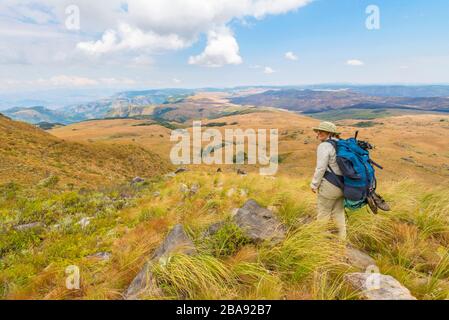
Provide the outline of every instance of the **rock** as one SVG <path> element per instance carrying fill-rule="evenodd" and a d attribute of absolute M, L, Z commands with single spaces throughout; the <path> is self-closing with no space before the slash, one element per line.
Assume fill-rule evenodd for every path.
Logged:
<path fill-rule="evenodd" d="M 13 229 L 20 232 L 26 231 L 31 229 L 35 229 L 44 227 L 44 224 L 40 222 L 33 222 L 35 223 L 31 223 L 14 226 Z"/>
<path fill-rule="evenodd" d="M 81 219 L 78 223 L 81 227 L 83 229 L 84 229 L 90 224 L 92 217 L 85 217 Z"/>
<path fill-rule="evenodd" d="M 138 300 L 143 295 L 162 295 L 162 290 L 157 285 L 151 271 L 151 267 L 156 263 L 160 263 L 165 260 L 171 255 L 175 253 L 180 253 L 188 255 L 194 255 L 197 251 L 192 241 L 186 234 L 182 225 L 178 224 L 171 230 L 160 247 L 154 252 L 151 258 L 144 266 L 132 282 L 124 294 L 124 298 L 128 300 Z"/>
<path fill-rule="evenodd" d="M 247 237 L 256 243 L 264 241 L 272 241 L 277 242 L 285 238 L 285 228 L 279 221 L 273 212 L 260 206 L 255 200 L 248 200 L 243 207 L 238 210 L 233 219 L 238 226 L 245 232 Z"/>
<path fill-rule="evenodd" d="M 140 177 L 136 177 L 132 180 L 131 184 L 133 185 L 139 183 L 141 183 L 145 181 L 146 180 Z"/>
<path fill-rule="evenodd" d="M 158 191 L 157 191 L 153 193 L 153 197 L 160 197 L 161 195 L 162 194 Z"/>
<path fill-rule="evenodd" d="M 89 256 L 87 256 L 87 258 L 92 259 L 98 259 L 103 261 L 107 261 L 110 260 L 111 256 L 111 254 L 106 252 L 100 252 Z"/>
<path fill-rule="evenodd" d="M 360 297 L 365 300 L 416 300 L 416 298 L 412 296 L 409 290 L 403 286 L 394 278 L 388 275 L 372 273 L 351 273 L 345 275 L 345 281 L 356 290 L 360 291 Z"/>
<path fill-rule="evenodd" d="M 180 185 L 179 189 L 181 193 L 189 193 L 190 191 L 190 190 L 186 184 L 180 184 Z"/>
<path fill-rule="evenodd" d="M 247 175 L 247 174 L 244 170 L 240 169 L 238 169 L 237 172 L 238 175 Z"/>
<path fill-rule="evenodd" d="M 171 173 L 166 174 L 165 173 L 164 178 L 168 179 L 173 178 L 177 175 L 173 172 Z"/>
<path fill-rule="evenodd" d="M 359 250 L 352 247 L 347 247 L 346 252 L 347 259 L 350 264 L 365 271 L 368 267 L 375 266 L 376 266 L 376 263 L 374 259 L 367 254 Z"/>
<path fill-rule="evenodd" d="M 195 183 L 195 184 L 192 185 L 190 189 L 190 195 L 194 195 L 197 194 L 200 188 L 200 186 L 199 185 Z"/>
<path fill-rule="evenodd" d="M 184 167 L 181 167 L 179 168 L 173 173 L 178 174 L 183 173 L 188 171 L 188 169 Z"/>

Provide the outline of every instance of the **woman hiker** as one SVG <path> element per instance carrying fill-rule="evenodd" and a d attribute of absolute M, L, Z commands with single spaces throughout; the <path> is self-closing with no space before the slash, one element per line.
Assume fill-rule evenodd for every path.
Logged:
<path fill-rule="evenodd" d="M 332 220 L 337 228 L 339 237 L 344 241 L 346 238 L 346 226 L 344 204 L 344 196 L 343 192 L 339 186 L 338 176 L 342 175 L 341 171 L 337 163 L 336 156 L 336 151 L 333 145 L 328 141 L 329 139 L 338 140 L 340 134 L 337 130 L 336 125 L 330 122 L 322 122 L 319 126 L 313 129 L 317 134 L 317 139 L 321 141 L 317 151 L 317 164 L 311 185 L 312 191 L 318 195 L 317 205 L 318 213 L 317 219 L 326 222 Z"/>

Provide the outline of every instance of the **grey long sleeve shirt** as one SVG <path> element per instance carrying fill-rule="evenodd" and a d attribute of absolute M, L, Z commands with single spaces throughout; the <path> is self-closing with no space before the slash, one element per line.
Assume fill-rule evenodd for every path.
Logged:
<path fill-rule="evenodd" d="M 324 175 L 329 166 L 330 166 L 337 175 L 341 175 L 342 174 L 336 160 L 336 151 L 332 144 L 328 142 L 323 142 L 318 146 L 317 153 L 317 163 L 314 176 L 312 180 L 311 187 L 312 189 L 317 190 L 320 186 L 324 177 Z"/>

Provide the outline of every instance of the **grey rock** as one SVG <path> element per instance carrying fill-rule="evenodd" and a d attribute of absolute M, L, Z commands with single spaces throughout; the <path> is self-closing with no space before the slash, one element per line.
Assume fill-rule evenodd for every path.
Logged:
<path fill-rule="evenodd" d="M 196 183 L 192 185 L 190 189 L 190 195 L 194 195 L 198 193 L 200 188 L 199 184 Z"/>
<path fill-rule="evenodd" d="M 182 167 L 178 168 L 175 172 L 175 174 L 178 174 L 183 173 L 188 171 L 188 169 L 184 167 Z"/>
<path fill-rule="evenodd" d="M 163 176 L 167 179 L 173 178 L 177 175 L 173 172 L 171 173 L 166 174 Z"/>
<path fill-rule="evenodd" d="M 140 177 L 136 177 L 132 180 L 131 184 L 135 184 L 140 183 L 145 181 L 146 180 Z"/>
<path fill-rule="evenodd" d="M 238 169 L 237 172 L 238 175 L 247 175 L 246 171 L 242 170 L 243 169 Z"/>
<path fill-rule="evenodd" d="M 365 271 L 368 267 L 375 266 L 376 266 L 376 263 L 374 259 L 367 254 L 359 250 L 352 247 L 347 247 L 346 250 L 346 255 L 348 262 L 352 265 Z"/>
<path fill-rule="evenodd" d="M 160 197 L 161 195 L 162 194 L 158 191 L 157 191 L 153 193 L 153 197 Z"/>
<path fill-rule="evenodd" d="M 107 252 L 99 252 L 92 255 L 86 257 L 88 258 L 91 259 L 98 259 L 103 261 L 107 261 L 110 260 L 111 256 L 111 254 Z"/>
<path fill-rule="evenodd" d="M 256 243 L 267 241 L 279 242 L 285 238 L 285 228 L 279 221 L 273 212 L 260 206 L 255 200 L 248 200 L 243 207 L 239 209 L 233 217 L 234 222 L 244 231 L 247 237 Z"/>
<path fill-rule="evenodd" d="M 155 251 L 151 257 L 131 283 L 124 294 L 124 298 L 128 300 L 137 300 L 144 295 L 149 296 L 153 295 L 158 296 L 162 296 L 162 291 L 158 286 L 151 272 L 151 268 L 155 263 L 159 263 L 164 259 L 175 253 L 180 253 L 188 255 L 194 255 L 197 251 L 192 241 L 186 234 L 182 225 L 178 224 L 171 230 L 160 247 Z"/>
<path fill-rule="evenodd" d="M 180 185 L 179 189 L 181 193 L 189 193 L 190 191 L 190 190 L 186 184 L 180 184 Z"/>
<path fill-rule="evenodd" d="M 359 291 L 360 297 L 365 300 L 416 300 L 415 296 L 412 296 L 409 290 L 403 286 L 394 278 L 388 275 L 372 273 L 351 273 L 345 275 L 345 281 L 355 289 Z"/>
<path fill-rule="evenodd" d="M 44 224 L 40 222 L 33 222 L 35 223 L 31 223 L 14 226 L 13 229 L 20 232 L 29 230 L 31 229 L 35 229 L 44 227 Z"/>

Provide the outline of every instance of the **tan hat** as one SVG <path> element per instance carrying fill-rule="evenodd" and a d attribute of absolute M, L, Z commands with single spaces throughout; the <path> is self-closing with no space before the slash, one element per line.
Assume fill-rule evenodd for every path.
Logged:
<path fill-rule="evenodd" d="M 313 130 L 316 131 L 321 131 L 335 134 L 339 135 L 341 133 L 337 131 L 337 126 L 334 124 L 330 122 L 321 122 L 318 127 L 314 127 Z"/>

